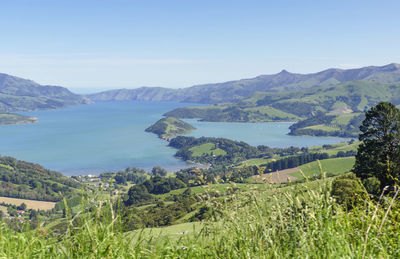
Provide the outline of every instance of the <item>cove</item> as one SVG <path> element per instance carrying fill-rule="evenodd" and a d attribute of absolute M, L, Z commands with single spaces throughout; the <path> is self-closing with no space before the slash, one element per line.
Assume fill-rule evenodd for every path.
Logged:
<path fill-rule="evenodd" d="M 149 170 L 154 166 L 158 165 L 172 171 L 191 166 L 191 165 L 174 157 L 176 150 L 167 146 L 167 142 L 158 138 L 155 134 L 144 132 L 146 128 L 161 118 L 163 113 L 178 107 L 193 106 L 193 104 L 166 102 L 157 102 L 122 101 L 118 102 L 101 102 L 90 105 L 74 106 L 63 109 L 55 110 L 28 112 L 23 114 L 38 117 L 39 122 L 32 124 L 0 126 L 0 156 L 12 156 L 18 159 L 40 164 L 49 169 L 59 171 L 66 175 L 97 174 L 102 172 L 123 170 L 127 167 L 137 167 Z M 338 138 L 329 138 L 290 136 L 286 135 L 291 123 L 218 123 L 198 122 L 194 120 L 187 120 L 198 129 L 189 135 L 196 136 L 209 136 L 222 137 L 245 141 L 253 145 L 265 144 L 273 147 L 300 146 L 309 146 L 336 143 L 345 140 Z"/>

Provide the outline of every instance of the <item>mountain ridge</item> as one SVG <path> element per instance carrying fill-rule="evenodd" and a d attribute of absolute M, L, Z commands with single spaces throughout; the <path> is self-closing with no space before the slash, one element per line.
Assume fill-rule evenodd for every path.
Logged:
<path fill-rule="evenodd" d="M 319 86 L 331 86 L 350 81 L 368 81 L 384 83 L 391 83 L 400 82 L 400 64 L 392 63 L 384 66 L 369 66 L 360 68 L 348 69 L 341 69 L 333 68 L 314 73 L 305 74 L 293 73 L 283 70 L 279 73 L 268 75 L 262 75 L 252 78 L 228 81 L 220 83 L 195 85 L 190 87 L 176 89 L 160 87 L 142 87 L 134 89 L 117 89 L 86 95 L 91 101 L 131 100 L 162 101 L 173 101 L 212 104 L 237 101 L 249 97 L 256 92 L 274 92 L 295 91 L 307 89 Z"/>

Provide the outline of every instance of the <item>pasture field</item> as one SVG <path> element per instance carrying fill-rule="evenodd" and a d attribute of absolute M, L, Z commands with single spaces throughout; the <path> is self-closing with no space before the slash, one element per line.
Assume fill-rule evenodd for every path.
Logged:
<path fill-rule="evenodd" d="M 247 108 L 243 110 L 245 111 L 258 112 L 263 114 L 271 118 L 276 118 L 287 119 L 293 121 L 298 121 L 300 118 L 297 116 L 274 108 L 269 106 L 257 106 L 259 107 Z"/>
<path fill-rule="evenodd" d="M 321 124 L 317 125 L 316 125 L 303 128 L 304 129 L 320 130 L 324 131 L 329 132 L 339 131 L 340 129 L 340 128 L 333 126 Z"/>
<path fill-rule="evenodd" d="M 322 160 L 319 161 L 322 167 L 322 171 L 332 175 L 338 175 L 346 172 L 351 171 L 354 165 L 355 159 L 354 157 L 345 157 L 343 158 L 334 158 Z M 313 162 L 309 163 L 299 166 L 305 176 L 310 177 L 314 175 L 320 175 L 320 170 L 319 165 L 317 160 Z M 303 179 L 304 177 L 299 170 L 298 171 L 290 174 L 298 179 Z"/>
<path fill-rule="evenodd" d="M 335 119 L 332 122 L 333 124 L 346 125 L 356 116 L 360 115 L 362 113 L 346 113 L 348 114 L 343 114 L 337 115 Z M 329 113 L 328 115 L 330 115 Z"/>
<path fill-rule="evenodd" d="M 273 158 L 267 158 L 269 159 L 261 158 L 256 158 L 254 159 L 250 159 L 242 162 L 239 167 L 243 166 L 243 165 L 247 166 L 251 166 L 265 164 L 276 160 Z"/>
<path fill-rule="evenodd" d="M 322 146 L 318 146 L 310 147 L 309 150 L 311 152 L 321 152 L 328 153 L 329 156 L 335 155 L 339 152 L 341 151 L 345 152 L 350 151 L 357 151 L 358 147 L 360 143 L 359 141 L 355 141 L 354 143 L 350 144 L 346 142 L 342 142 L 335 144 L 333 144 L 329 145 L 333 148 L 323 148 Z"/>
<path fill-rule="evenodd" d="M 201 156 L 204 154 L 211 154 L 211 151 L 215 156 L 222 155 L 226 155 L 226 151 L 223 150 L 219 148 L 215 148 L 215 144 L 213 143 L 207 143 L 197 146 L 195 146 L 189 149 L 192 153 L 193 151 L 193 156 Z"/>
<path fill-rule="evenodd" d="M 14 205 L 18 206 L 24 203 L 27 205 L 27 209 L 44 210 L 49 210 L 53 209 L 56 203 L 56 202 L 41 201 L 33 200 L 22 199 L 5 197 L 0 197 L 0 203 L 2 203 Z"/>
<path fill-rule="evenodd" d="M 186 222 L 188 223 L 183 223 L 165 227 L 151 228 L 140 229 L 128 232 L 128 236 L 134 239 L 139 238 L 145 239 L 154 238 L 167 238 L 171 240 L 177 239 L 181 237 L 193 234 L 197 234 L 202 230 L 203 226 L 203 222 Z"/>

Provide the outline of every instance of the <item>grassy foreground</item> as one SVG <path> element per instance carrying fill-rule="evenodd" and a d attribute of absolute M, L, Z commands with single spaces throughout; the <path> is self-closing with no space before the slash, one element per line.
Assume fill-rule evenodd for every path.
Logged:
<path fill-rule="evenodd" d="M 398 258 L 400 254 L 400 209 L 396 204 L 389 209 L 389 200 L 374 202 L 366 199 L 365 204 L 352 211 L 347 211 L 337 204 L 330 194 L 331 180 L 325 179 L 276 189 L 273 185 L 262 191 L 256 189 L 210 201 L 209 206 L 213 208 L 214 221 L 203 223 L 201 229 L 195 234 L 187 234 L 183 227 L 178 229 L 183 233 L 179 236 L 167 234 L 162 236 L 162 231 L 155 231 L 153 236 L 148 230 L 125 233 L 120 232 L 121 222 L 117 212 L 105 202 L 82 201 L 87 209 L 92 204 L 94 209 L 78 214 L 80 224 L 73 224 L 69 214 L 67 212 L 66 231 L 57 237 L 40 229 L 20 233 L 7 228 L 4 224 L 0 225 L 0 257 L 7 258 L 182 258 L 305 258 Z M 194 229 L 189 223 L 188 228 Z"/>

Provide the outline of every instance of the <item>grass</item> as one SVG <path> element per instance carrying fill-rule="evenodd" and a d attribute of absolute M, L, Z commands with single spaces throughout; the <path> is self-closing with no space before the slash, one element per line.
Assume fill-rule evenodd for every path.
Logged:
<path fill-rule="evenodd" d="M 18 206 L 24 203 L 27 205 L 27 209 L 44 210 L 49 210 L 53 209 L 56 203 L 54 202 L 41 201 L 33 200 L 22 199 L 5 197 L 0 197 L 0 203 L 2 203 L 14 205 Z"/>
<path fill-rule="evenodd" d="M 244 109 L 244 111 L 258 112 L 266 116 L 272 120 L 272 118 L 282 120 L 280 119 L 285 119 L 289 121 L 296 121 L 300 119 L 299 117 L 290 113 L 285 112 L 274 108 L 269 106 L 257 106 L 259 107 L 255 107 Z"/>
<path fill-rule="evenodd" d="M 119 215 L 110 207 L 102 207 L 102 201 L 87 200 L 87 206 L 95 209 L 80 213 L 81 224 L 71 224 L 71 216 L 67 214 L 67 231 L 55 237 L 41 229 L 32 231 L 16 232 L 0 223 L 0 257 L 9 258 L 400 258 L 400 223 L 397 219 L 400 215 L 400 206 L 393 206 L 389 213 L 389 198 L 384 202 L 377 203 L 371 200 L 367 200 L 357 208 L 349 212 L 336 203 L 330 195 L 331 179 L 324 179 L 278 188 L 272 186 L 263 190 L 250 190 L 244 193 L 239 193 L 208 201 L 208 206 L 214 209 L 214 220 L 198 223 L 189 223 L 163 228 L 140 230 L 128 233 L 120 232 Z"/>
<path fill-rule="evenodd" d="M 348 113 L 346 114 L 338 114 L 340 115 L 335 114 L 336 116 L 336 117 L 332 122 L 332 124 L 344 125 L 348 125 L 351 120 L 352 119 L 356 116 L 360 115 L 362 113 Z M 328 115 L 332 115 L 330 114 L 328 113 Z"/>
<path fill-rule="evenodd" d="M 258 158 L 254 159 L 250 159 L 242 162 L 239 167 L 243 166 L 243 165 L 247 166 L 251 166 L 265 164 L 275 160 L 275 159 L 272 158 L 268 159 L 261 158 Z"/>
<path fill-rule="evenodd" d="M 223 150 L 219 148 L 215 148 L 215 144 L 213 143 L 207 143 L 197 146 L 195 146 L 189 149 L 192 153 L 193 156 L 201 156 L 204 154 L 209 154 L 213 153 L 213 155 L 217 156 L 221 155 L 225 155 L 227 154 L 226 151 Z"/>
<path fill-rule="evenodd" d="M 0 210 L 3 211 L 3 215 L 7 215 L 7 207 L 3 206 L 0 205 Z"/>
<path fill-rule="evenodd" d="M 354 143 L 350 144 L 347 142 L 343 142 L 329 145 L 333 148 L 330 148 L 326 149 L 321 146 L 310 147 L 309 150 L 311 152 L 320 152 L 329 153 L 327 154 L 331 156 L 333 155 L 337 155 L 337 153 L 341 151 L 345 152 L 350 151 L 357 151 L 357 149 L 360 143 L 359 141 L 355 141 Z"/>
<path fill-rule="evenodd" d="M 183 223 L 175 225 L 165 227 L 153 228 L 148 228 L 136 230 L 128 233 L 128 235 L 134 236 L 136 238 L 140 237 L 146 239 L 155 238 L 155 237 L 159 238 L 163 238 L 170 239 L 174 240 L 186 235 L 196 234 L 200 232 L 204 225 L 200 222 L 186 222 L 188 223 Z"/>
<path fill-rule="evenodd" d="M 326 174 L 337 175 L 342 174 L 351 170 L 353 167 L 355 161 L 355 157 L 347 157 L 343 158 L 334 158 L 322 160 L 319 161 L 322 167 L 324 172 L 328 173 Z M 315 175 L 320 175 L 320 168 L 317 160 L 310 163 L 299 166 L 303 173 L 300 172 L 291 173 L 291 175 L 299 179 L 304 179 L 303 174 L 307 177 L 311 177 Z"/>
<path fill-rule="evenodd" d="M 340 129 L 340 128 L 333 126 L 321 124 L 317 125 L 305 127 L 303 129 L 321 130 L 323 131 L 330 132 L 339 131 Z"/>

